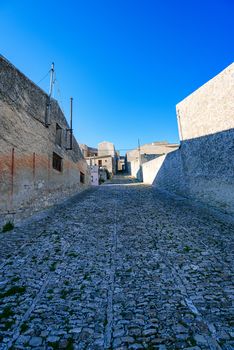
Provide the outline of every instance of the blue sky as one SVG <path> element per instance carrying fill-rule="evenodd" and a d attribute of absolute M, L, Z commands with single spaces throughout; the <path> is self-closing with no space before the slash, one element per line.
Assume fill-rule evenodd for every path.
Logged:
<path fill-rule="evenodd" d="M 163 140 L 178 142 L 178 135 L 175 110 L 175 105 L 189 94 L 221 71 L 233 61 L 234 47 L 233 43 L 234 33 L 234 0 L 98 0 L 56 1 L 0 0 L 0 33 L 1 53 L 37 84 L 50 68 L 51 62 L 55 62 L 57 81 L 55 88 L 55 96 L 60 102 L 69 121 L 69 97 L 74 96 L 74 131 L 78 141 L 93 146 L 102 140 L 113 141 L 119 150 L 135 148 L 139 137 L 141 144 L 154 141 Z M 48 92 L 49 81 L 48 77 L 38 85 Z"/>

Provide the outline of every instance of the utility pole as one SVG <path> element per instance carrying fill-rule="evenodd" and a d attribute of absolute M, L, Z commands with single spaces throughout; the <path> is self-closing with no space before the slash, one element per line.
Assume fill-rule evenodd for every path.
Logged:
<path fill-rule="evenodd" d="M 139 171 L 137 177 L 140 181 L 143 181 L 142 169 L 141 154 L 140 141 L 138 138 L 138 144 L 139 160 Z"/>
<path fill-rule="evenodd" d="M 50 121 L 51 104 L 51 99 L 53 91 L 54 79 L 54 61 L 51 66 L 50 73 L 50 80 L 49 95 L 47 103 L 46 115 L 45 122 L 45 126 L 47 127 L 51 124 Z"/>
<path fill-rule="evenodd" d="M 139 161 L 139 168 L 141 165 L 141 154 L 140 151 L 141 153 L 140 145 L 140 141 L 138 137 L 138 147 Z"/>

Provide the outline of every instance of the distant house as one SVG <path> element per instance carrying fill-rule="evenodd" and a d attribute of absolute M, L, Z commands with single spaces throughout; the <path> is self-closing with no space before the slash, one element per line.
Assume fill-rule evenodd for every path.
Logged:
<path fill-rule="evenodd" d="M 28 214 L 59 201 L 84 189 L 90 185 L 90 174 L 89 169 L 77 142 L 73 136 L 65 117 L 56 100 L 50 99 L 48 95 L 4 58 L 0 55 L 0 175 L 0 212 L 3 217 L 14 212 L 16 217 Z"/>
<path fill-rule="evenodd" d="M 96 148 L 90 147 L 85 144 L 79 144 L 81 150 L 85 158 L 86 157 L 90 157 L 97 156 L 98 154 L 98 149 Z"/>
<path fill-rule="evenodd" d="M 117 167 L 118 163 L 117 162 L 118 157 L 113 143 L 104 141 L 98 144 L 98 148 L 96 148 L 90 147 L 84 144 L 80 144 L 81 149 L 88 165 L 89 165 L 91 173 L 91 177 L 95 178 L 95 174 L 92 173 L 92 172 L 94 168 L 96 173 L 96 168 L 93 167 L 97 166 L 99 169 L 99 179 L 103 180 L 104 181 L 110 176 L 114 175 L 117 171 Z"/>
<path fill-rule="evenodd" d="M 98 144 L 98 151 L 99 165 L 106 168 L 112 175 L 116 174 L 117 170 L 117 151 L 116 153 L 115 147 L 113 143 L 106 141 L 104 141 Z M 111 162 L 110 160 L 109 156 L 110 158 L 111 156 Z"/>
<path fill-rule="evenodd" d="M 142 145 L 138 148 L 131 150 L 130 151 L 126 153 L 126 164 L 128 173 L 136 177 L 139 172 L 140 166 L 145 163 L 160 156 L 171 152 L 177 149 L 178 149 L 179 145 L 177 144 L 171 144 L 166 141 L 157 141 L 159 142 L 154 142 Z"/>
<path fill-rule="evenodd" d="M 125 156 L 118 156 L 118 171 L 120 172 L 124 172 L 125 170 L 125 162 L 126 164 L 125 160 Z"/>

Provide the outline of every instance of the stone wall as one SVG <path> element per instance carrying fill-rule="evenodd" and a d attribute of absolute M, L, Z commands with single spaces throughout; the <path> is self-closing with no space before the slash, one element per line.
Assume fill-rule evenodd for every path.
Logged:
<path fill-rule="evenodd" d="M 106 169 L 107 169 L 110 174 L 114 174 L 114 160 L 112 156 L 108 155 L 105 156 L 85 157 L 86 161 L 89 166 L 96 165 L 100 168 L 102 167 Z"/>
<path fill-rule="evenodd" d="M 17 218 L 28 215 L 35 211 L 50 205 L 87 188 L 90 184 L 90 176 L 87 164 L 74 137 L 73 138 L 73 150 L 68 150 L 70 137 L 69 127 L 57 101 L 51 100 L 50 127 L 45 126 L 46 107 L 48 100 L 48 95 L 20 72 L 4 58 L 0 56 L 0 194 L 1 198 L 0 205 L 0 221 L 5 220 L 9 215 Z M 61 171 L 56 170 L 53 158 L 54 153 L 62 158 L 61 163 Z M 83 172 L 85 181 L 81 184 L 82 177 Z"/>
<path fill-rule="evenodd" d="M 129 174 L 136 177 L 136 174 L 138 174 L 138 179 L 141 181 L 141 177 L 139 175 L 141 172 L 139 162 L 139 157 L 140 155 L 141 159 L 140 163 L 142 164 L 160 156 L 171 152 L 178 148 L 180 146 L 177 144 L 171 144 L 166 141 L 161 141 L 157 142 L 153 142 L 148 144 L 141 145 L 140 147 L 140 151 L 139 149 L 135 149 L 131 150 L 126 153 L 126 160 L 127 170 Z M 138 168 L 137 166 L 138 163 Z"/>
<path fill-rule="evenodd" d="M 234 128 L 234 63 L 233 63 L 223 71 L 186 98 L 176 106 L 178 126 L 180 135 L 180 139 L 181 141 L 217 133 L 218 132 L 228 130 Z"/>
<path fill-rule="evenodd" d="M 113 157 L 115 157 L 115 148 L 113 143 L 105 141 L 104 141 L 98 144 L 98 156 L 102 156 L 111 155 Z"/>
<path fill-rule="evenodd" d="M 159 189 L 163 189 L 190 198 L 228 213 L 234 213 L 234 63 L 217 76 L 187 98 L 177 105 L 178 122 L 181 136 L 181 141 L 179 149 L 142 165 L 143 182 L 147 183 L 151 183 Z"/>

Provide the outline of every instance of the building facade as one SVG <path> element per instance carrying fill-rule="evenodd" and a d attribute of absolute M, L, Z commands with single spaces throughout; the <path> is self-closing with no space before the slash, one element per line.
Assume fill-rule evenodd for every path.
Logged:
<path fill-rule="evenodd" d="M 67 121 L 56 100 L 50 99 L 48 95 L 17 69 L 8 61 L 0 55 L 0 198 L 0 211 L 2 220 L 11 214 L 17 218 L 41 209 L 57 202 L 87 188 L 90 184 L 90 174 L 89 169 L 77 142 L 70 131 Z"/>
<path fill-rule="evenodd" d="M 96 148 L 90 147 L 84 144 L 80 144 L 80 147 L 87 163 L 92 171 L 92 167 L 94 167 L 98 166 L 99 170 L 99 182 L 102 182 L 109 178 L 115 174 L 116 174 L 118 165 L 118 158 L 117 153 L 115 149 L 114 144 L 110 142 L 105 141 L 98 144 L 98 148 Z"/>
<path fill-rule="evenodd" d="M 151 160 L 159 157 L 165 154 L 167 154 L 177 149 L 178 149 L 179 145 L 177 144 L 171 144 L 166 141 L 157 142 L 154 142 L 146 144 L 143 145 L 126 153 L 126 164 L 127 170 L 129 174 L 140 179 L 140 171 L 142 164 L 143 164 Z"/>
<path fill-rule="evenodd" d="M 79 144 L 81 150 L 85 158 L 86 157 L 93 157 L 98 155 L 98 149 L 96 148 L 90 147 L 85 144 Z"/>
<path fill-rule="evenodd" d="M 126 160 L 125 156 L 120 156 L 119 154 L 118 159 L 118 172 L 125 172 L 125 158 Z"/>
<path fill-rule="evenodd" d="M 113 175 L 114 173 L 114 164 L 113 157 L 110 155 L 105 155 L 107 156 L 102 156 L 86 157 L 87 164 L 90 166 L 97 166 L 100 168 L 106 169 L 109 173 L 109 174 Z"/>

